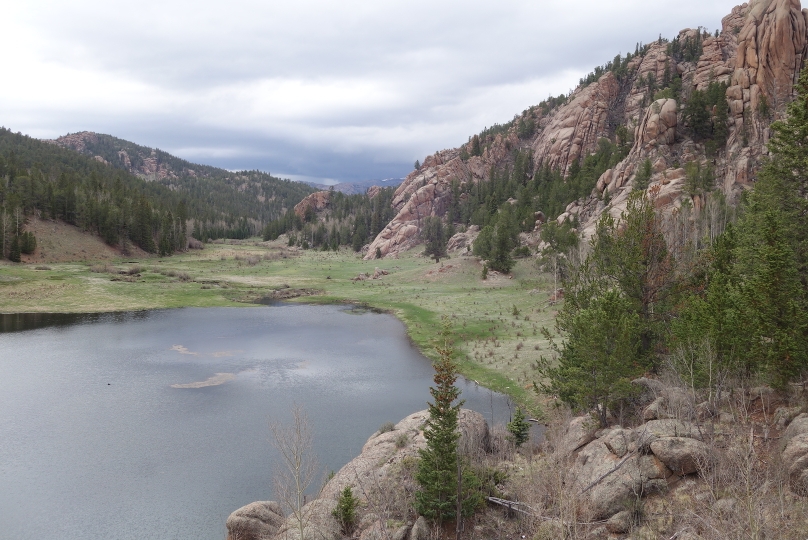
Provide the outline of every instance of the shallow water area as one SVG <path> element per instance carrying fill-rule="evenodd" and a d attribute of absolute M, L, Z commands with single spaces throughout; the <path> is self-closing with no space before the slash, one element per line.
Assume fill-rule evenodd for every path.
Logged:
<path fill-rule="evenodd" d="M 268 428 L 270 418 L 288 421 L 293 404 L 302 405 L 312 423 L 316 452 L 324 472 L 338 469 L 359 453 L 364 442 L 380 425 L 425 408 L 433 372 L 429 361 L 410 345 L 403 325 L 391 315 L 356 311 L 344 306 L 285 305 L 272 307 L 185 309 L 98 315 L 0 315 L 0 525 L 3 537 L 19 539 L 128 539 L 157 538 L 222 540 L 226 515 L 247 502 L 272 499 L 272 470 L 275 459 Z M 458 383 L 467 406 L 498 422 L 507 422 L 509 413 L 507 398 L 462 380 Z"/>

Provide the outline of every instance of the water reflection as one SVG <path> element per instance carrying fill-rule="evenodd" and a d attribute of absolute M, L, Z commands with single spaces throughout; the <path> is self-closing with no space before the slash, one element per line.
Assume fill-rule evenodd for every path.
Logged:
<path fill-rule="evenodd" d="M 0 536 L 19 539 L 57 538 L 67 540 L 94 538 L 140 539 L 148 537 L 222 540 L 225 519 L 231 511 L 251 501 L 271 499 L 274 452 L 269 441 L 268 418 L 284 418 L 294 403 L 302 404 L 310 416 L 315 438 L 315 449 L 325 470 L 336 470 L 359 453 L 366 439 L 381 425 L 426 408 L 433 371 L 429 360 L 411 347 L 402 324 L 393 317 L 345 307 L 288 305 L 280 307 L 189 309 L 83 315 L 29 314 L 0 316 L 0 470 Z M 467 406 L 498 422 L 507 422 L 510 411 L 505 397 L 459 380 Z M 48 508 L 48 520 L 42 520 L 42 508 Z"/>

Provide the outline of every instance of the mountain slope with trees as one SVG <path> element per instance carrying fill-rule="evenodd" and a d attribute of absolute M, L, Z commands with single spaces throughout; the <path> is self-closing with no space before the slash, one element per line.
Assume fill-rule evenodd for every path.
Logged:
<path fill-rule="evenodd" d="M 205 209 L 195 216 L 212 233 L 207 237 L 227 236 L 214 233 L 221 226 L 216 224 L 224 216 L 249 219 L 252 234 L 259 232 L 264 224 L 283 215 L 286 211 L 315 190 L 305 184 L 281 179 L 260 171 L 231 171 L 211 166 L 192 163 L 160 150 L 143 146 L 109 135 L 86 132 L 81 132 L 58 137 L 53 143 L 106 163 L 117 169 L 122 169 L 147 181 L 162 184 L 173 190 L 204 201 Z"/>
<path fill-rule="evenodd" d="M 371 244 L 366 257 L 394 256 L 418 243 L 425 218 L 436 215 L 458 227 L 474 224 L 498 230 L 500 220 L 513 241 L 515 228 L 527 232 L 539 229 L 543 219 L 557 220 L 591 235 L 601 214 L 608 211 L 616 219 L 625 208 L 632 189 L 659 190 L 654 204 L 670 213 L 684 205 L 699 210 L 709 206 L 708 199 L 718 193 L 733 206 L 754 181 L 766 151 L 772 121 L 783 116 L 804 60 L 808 38 L 806 19 L 798 4 L 789 0 L 756 0 L 733 9 L 722 21 L 722 28 L 713 32 L 703 27 L 684 30 L 670 40 L 660 37 L 598 67 L 570 94 L 549 98 L 517 115 L 508 123 L 487 128 L 459 148 L 439 151 L 423 160 L 398 189 L 392 201 L 396 216 Z"/>
<path fill-rule="evenodd" d="M 223 237 L 244 238 L 260 231 L 266 221 L 276 218 L 312 191 L 307 186 L 273 178 L 258 172 L 229 173 L 215 168 L 199 167 L 210 175 L 196 179 L 191 174 L 153 181 L 134 175 L 124 167 L 113 167 L 103 159 L 87 156 L 73 150 L 2 129 L 0 133 L 0 204 L 0 256 L 19 261 L 21 253 L 29 253 L 36 248 L 36 240 L 24 230 L 26 217 L 35 213 L 45 218 L 58 219 L 101 237 L 107 244 L 119 246 L 125 254 L 129 245 L 135 245 L 147 252 L 165 254 L 187 248 L 187 236 L 192 233 L 200 240 Z M 165 154 L 160 157 L 167 163 L 192 165 Z"/>

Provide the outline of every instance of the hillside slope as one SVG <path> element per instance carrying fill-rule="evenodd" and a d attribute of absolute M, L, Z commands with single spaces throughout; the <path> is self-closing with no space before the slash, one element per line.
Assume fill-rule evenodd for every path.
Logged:
<path fill-rule="evenodd" d="M 147 181 L 163 184 L 173 190 L 196 197 L 204 197 L 213 208 L 224 214 L 246 217 L 264 223 L 280 216 L 314 190 L 302 183 L 279 179 L 261 171 L 241 171 L 233 172 L 211 166 L 192 163 L 160 150 L 143 146 L 109 135 L 87 132 L 80 132 L 56 138 L 53 142 L 61 147 L 70 149 L 137 176 Z"/>
<path fill-rule="evenodd" d="M 525 176 L 540 185 L 542 169 L 568 176 L 579 168 L 586 157 L 596 153 L 602 138 L 620 144 L 621 134 L 630 134 L 631 147 L 624 159 L 598 176 L 589 195 L 568 204 L 564 212 L 547 217 L 576 223 L 588 235 L 604 210 L 619 216 L 629 192 L 640 184 L 654 196 L 658 207 L 670 211 L 687 202 L 697 209 L 704 205 L 704 194 L 720 189 L 731 203 L 752 184 L 764 154 L 771 122 L 782 116 L 806 56 L 808 10 L 802 10 L 798 0 L 756 0 L 736 7 L 722 21 L 722 29 L 713 36 L 700 28 L 683 30 L 672 40 L 660 39 L 597 69 L 570 95 L 547 100 L 515 117 L 513 121 L 475 136 L 466 145 L 428 156 L 421 167 L 409 174 L 394 196 L 393 205 L 397 215 L 371 244 L 366 258 L 373 258 L 378 250 L 384 256 L 393 256 L 417 244 L 423 220 L 430 216 L 445 216 L 454 198 L 466 196 L 474 185 L 490 182 L 497 172 L 516 168 L 519 154 L 530 155 Z M 703 186 L 689 185 L 687 171 L 710 171 Z M 642 165 L 649 169 L 640 182 L 634 181 Z M 537 200 L 532 211 L 546 211 Z"/>

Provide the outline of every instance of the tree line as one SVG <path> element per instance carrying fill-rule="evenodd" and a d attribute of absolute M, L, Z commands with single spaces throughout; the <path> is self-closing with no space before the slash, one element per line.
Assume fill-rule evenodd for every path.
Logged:
<path fill-rule="evenodd" d="M 281 234 L 287 234 L 289 246 L 296 245 L 305 249 L 337 250 L 342 246 L 349 246 L 357 252 L 374 239 L 395 216 L 395 211 L 391 205 L 396 187 L 382 188 L 371 198 L 364 194 L 345 194 L 334 190 L 330 191 L 328 205 L 324 212 L 318 216 L 310 206 L 301 218 L 291 208 L 281 217 L 270 222 L 263 228 L 263 237 L 265 241 L 277 239 Z"/>

